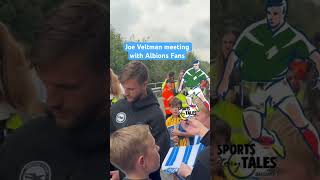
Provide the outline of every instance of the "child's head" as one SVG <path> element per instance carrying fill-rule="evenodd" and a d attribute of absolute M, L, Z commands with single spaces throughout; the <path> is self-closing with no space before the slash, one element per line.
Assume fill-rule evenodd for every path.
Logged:
<path fill-rule="evenodd" d="M 175 73 L 174 72 L 170 72 L 168 75 L 168 78 L 169 82 L 174 82 L 174 77 Z"/>
<path fill-rule="evenodd" d="M 133 125 L 128 127 L 123 128 L 116 131 L 110 136 L 110 160 L 112 164 L 113 164 L 121 170 L 128 176 L 128 174 L 143 173 L 148 175 L 158 169 L 160 165 L 159 146 L 156 145 L 153 137 L 150 132 L 148 125 Z"/>
<path fill-rule="evenodd" d="M 174 89 L 173 84 L 173 83 L 168 80 L 166 84 L 166 88 L 171 91 L 173 91 L 173 87 Z"/>
<path fill-rule="evenodd" d="M 179 110 L 182 106 L 182 101 L 175 97 L 175 98 L 172 99 L 169 104 L 170 108 L 170 111 L 174 117 L 178 117 L 179 115 Z"/>

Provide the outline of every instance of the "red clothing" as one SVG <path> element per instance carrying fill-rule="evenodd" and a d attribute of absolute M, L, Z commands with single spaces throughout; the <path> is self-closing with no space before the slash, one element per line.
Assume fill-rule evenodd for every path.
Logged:
<path fill-rule="evenodd" d="M 164 105 L 166 115 L 167 114 L 171 114 L 169 107 L 170 107 L 169 104 L 170 100 L 174 98 L 174 94 L 172 90 L 169 88 L 167 84 L 166 84 L 162 92 L 163 103 Z"/>
<path fill-rule="evenodd" d="M 306 74 L 308 70 L 309 66 L 307 62 L 299 61 L 293 61 L 290 65 L 290 67 L 294 74 L 294 78 L 298 80 L 304 80 L 306 78 Z"/>
<path fill-rule="evenodd" d="M 205 89 L 207 86 L 207 81 L 206 80 L 202 80 L 200 84 L 200 88 L 203 89 Z"/>

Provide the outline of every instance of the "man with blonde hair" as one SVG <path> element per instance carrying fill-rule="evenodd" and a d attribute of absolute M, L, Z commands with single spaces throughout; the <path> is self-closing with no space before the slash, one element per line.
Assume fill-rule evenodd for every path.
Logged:
<path fill-rule="evenodd" d="M 110 137 L 110 159 L 111 163 L 117 167 L 126 174 L 126 179 L 149 179 L 149 174 L 155 171 L 159 168 L 160 164 L 159 147 L 155 143 L 155 141 L 147 125 L 133 125 L 128 127 L 122 128 L 114 132 Z"/>

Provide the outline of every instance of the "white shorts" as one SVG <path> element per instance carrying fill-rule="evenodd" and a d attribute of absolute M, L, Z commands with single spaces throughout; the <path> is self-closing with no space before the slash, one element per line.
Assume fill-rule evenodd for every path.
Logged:
<path fill-rule="evenodd" d="M 188 90 L 188 94 L 189 96 L 193 95 L 197 95 L 196 96 L 200 93 L 202 93 L 202 89 L 201 91 L 200 87 L 195 87 L 195 88 Z"/>
<path fill-rule="evenodd" d="M 261 112 L 264 112 L 267 105 L 268 106 L 269 105 L 273 107 L 278 105 L 286 99 L 290 97 L 295 96 L 289 83 L 286 78 L 276 82 L 271 82 L 263 84 L 261 87 L 257 87 L 257 89 L 249 94 L 249 98 L 251 105 L 246 109 L 249 110 L 252 108 Z"/>

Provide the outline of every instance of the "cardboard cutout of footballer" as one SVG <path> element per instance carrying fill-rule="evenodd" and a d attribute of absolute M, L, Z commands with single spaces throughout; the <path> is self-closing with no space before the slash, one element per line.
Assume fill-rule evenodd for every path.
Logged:
<path fill-rule="evenodd" d="M 319 159 L 320 155 L 319 133 L 311 122 L 306 118 L 299 102 L 295 96 L 286 76 L 288 71 L 289 63 L 297 58 L 310 60 L 314 63 L 318 72 L 320 72 L 320 55 L 316 48 L 309 42 L 305 36 L 290 25 L 286 20 L 288 9 L 287 0 L 267 0 L 266 11 L 266 19 L 262 20 L 251 25 L 244 30 L 238 39 L 232 51 L 229 55 L 227 64 L 222 78 L 217 90 L 219 95 L 224 97 L 228 90 L 229 82 L 229 78 L 235 65 L 239 65 L 241 74 L 241 83 L 242 89 L 253 84 L 256 88 L 255 92 L 249 94 L 250 103 L 250 107 L 244 107 L 243 118 L 246 131 L 253 142 L 258 144 L 271 146 L 274 152 L 281 157 L 285 157 L 285 150 L 277 136 L 276 133 L 264 128 L 263 121 L 266 117 L 268 107 L 272 107 L 284 114 L 293 125 L 299 132 L 316 157 Z M 320 78 L 318 78 L 317 87 L 319 88 L 319 82 Z"/>
<path fill-rule="evenodd" d="M 192 98 L 194 95 L 200 98 L 207 108 L 210 109 L 210 105 L 208 101 L 205 97 L 200 87 L 202 81 L 204 80 L 208 82 L 208 87 L 210 87 L 210 79 L 208 75 L 202 70 L 200 68 L 200 61 L 198 60 L 194 60 L 193 63 L 193 67 L 187 70 L 184 74 L 179 87 L 178 92 L 181 92 L 183 86 L 186 91 L 188 95 L 187 94 L 186 99 L 187 103 L 191 108 L 196 106 L 193 102 Z"/>

